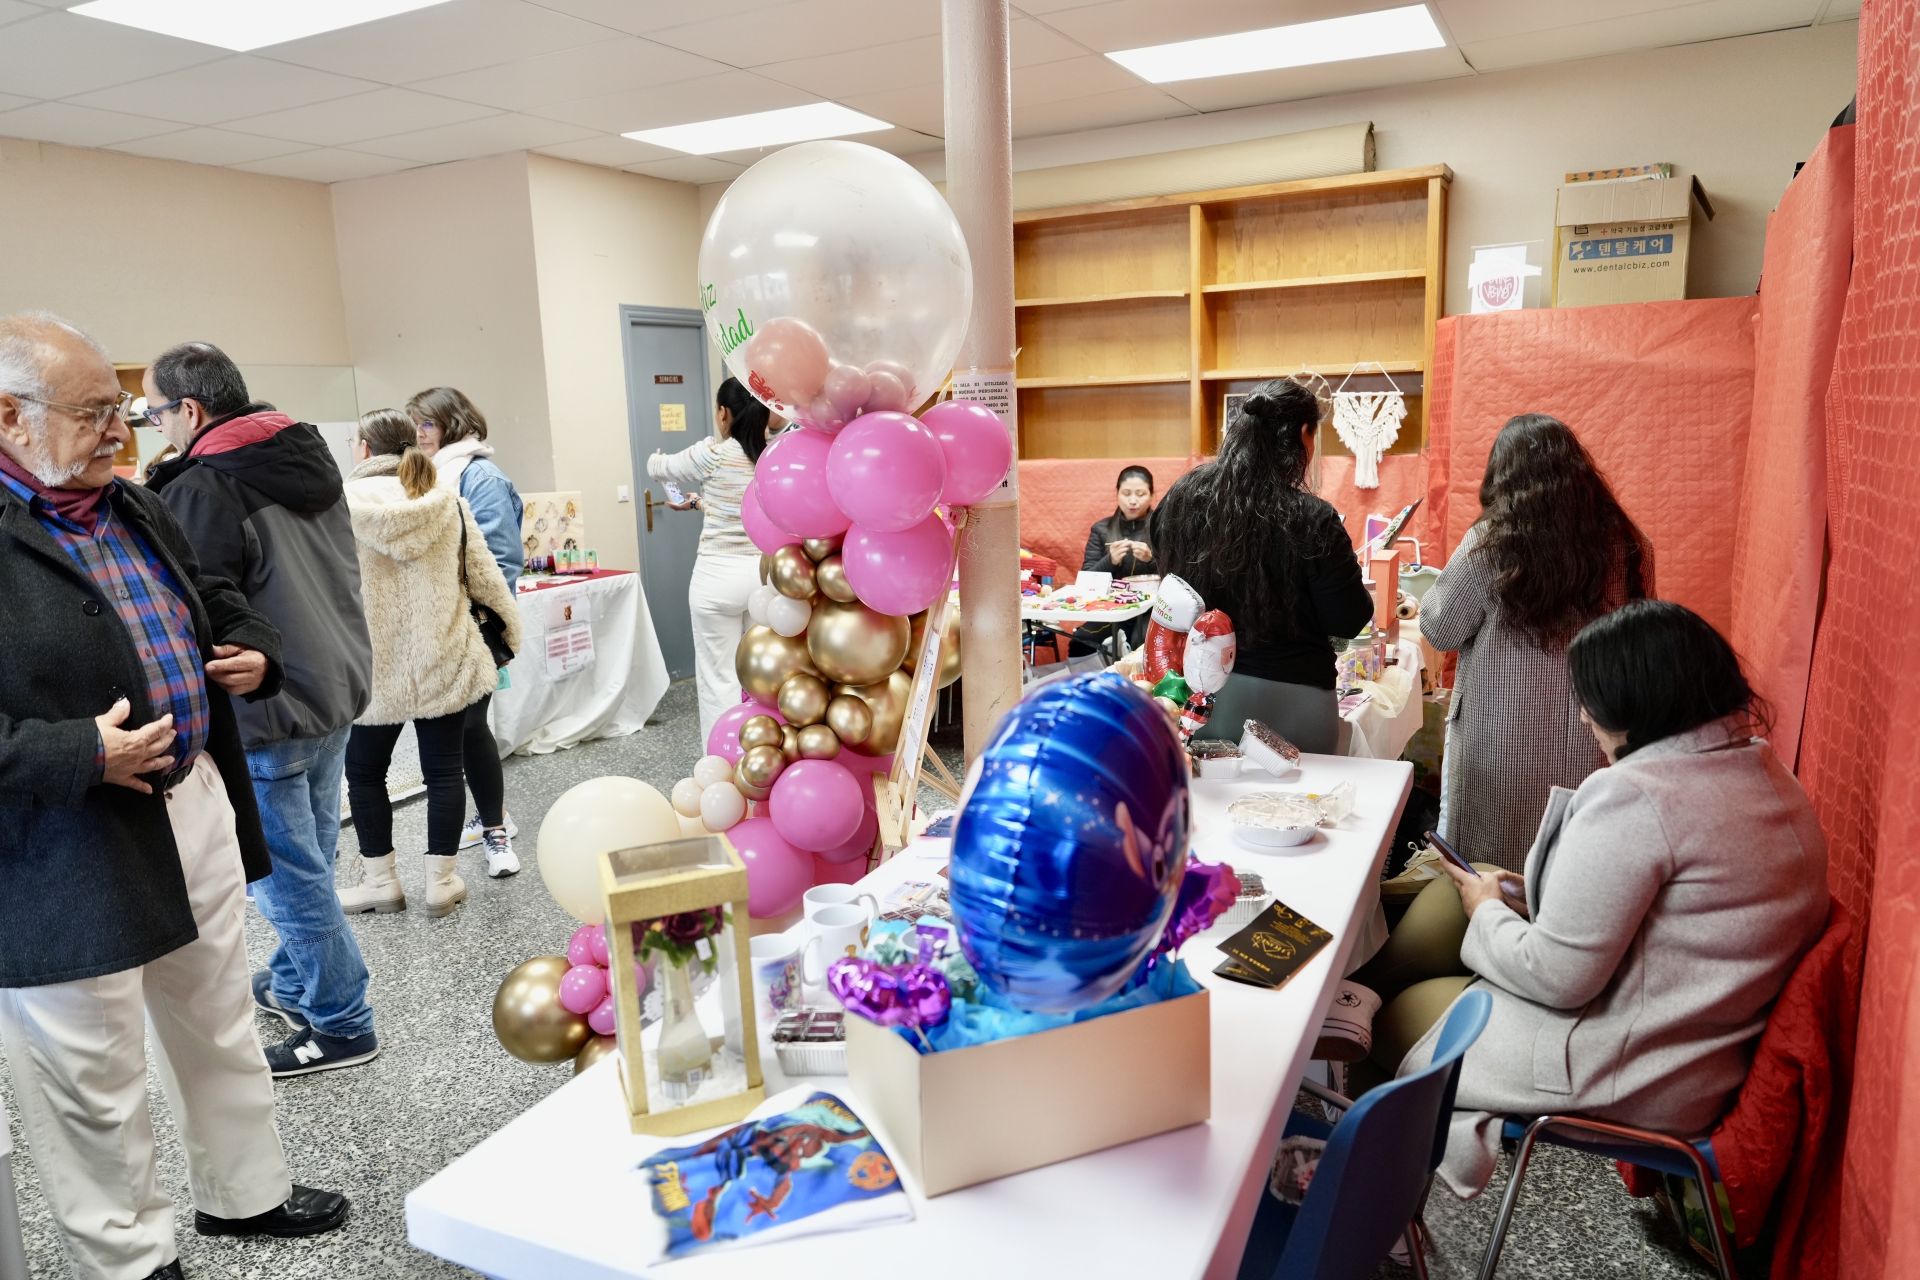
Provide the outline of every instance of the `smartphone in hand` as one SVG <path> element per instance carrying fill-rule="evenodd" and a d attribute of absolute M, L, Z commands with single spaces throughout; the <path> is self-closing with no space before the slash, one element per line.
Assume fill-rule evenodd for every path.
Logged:
<path fill-rule="evenodd" d="M 1459 869 L 1476 878 L 1481 878 L 1482 874 L 1448 841 L 1433 831 L 1426 831 L 1423 838 L 1448 861 Z M 1517 901 L 1524 901 L 1524 894 L 1509 881 L 1502 879 L 1499 883 L 1504 896 Z"/>
<path fill-rule="evenodd" d="M 686 495 L 678 486 L 670 482 L 662 481 L 664 492 L 669 504 L 677 506 L 682 505 L 686 502 Z"/>

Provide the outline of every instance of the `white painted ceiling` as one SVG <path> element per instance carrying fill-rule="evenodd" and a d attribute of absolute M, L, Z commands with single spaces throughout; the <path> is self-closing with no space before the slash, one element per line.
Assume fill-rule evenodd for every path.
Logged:
<path fill-rule="evenodd" d="M 940 0 L 463 0 L 242 55 L 65 13 L 72 0 L 0 0 L 0 134 L 329 182 L 520 149 L 692 183 L 728 179 L 759 157 L 754 151 L 696 159 L 620 137 L 620 133 L 832 99 L 899 127 L 861 139 L 903 155 L 939 149 L 942 120 Z M 1395 0 L 1013 0 L 1014 135 L 1043 136 L 1856 18 L 1860 0 L 1428 0 L 1450 43 L 1439 50 L 1282 71 L 1151 86 L 1102 56 L 1105 52 L 1393 6 Z"/>

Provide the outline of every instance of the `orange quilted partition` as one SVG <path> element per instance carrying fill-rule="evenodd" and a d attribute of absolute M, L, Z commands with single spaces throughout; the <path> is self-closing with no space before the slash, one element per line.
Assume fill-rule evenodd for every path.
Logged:
<path fill-rule="evenodd" d="M 1439 324 L 1428 437 L 1430 522 L 1441 545 L 1428 553 L 1439 564 L 1479 514 L 1478 489 L 1492 442 L 1505 421 L 1522 412 L 1552 413 L 1572 426 L 1605 471 L 1623 504 L 1654 544 L 1658 594 L 1687 604 L 1724 631 L 1731 620 L 1729 570 L 1753 393 L 1756 299 L 1735 298 L 1524 311 L 1443 319 Z"/>

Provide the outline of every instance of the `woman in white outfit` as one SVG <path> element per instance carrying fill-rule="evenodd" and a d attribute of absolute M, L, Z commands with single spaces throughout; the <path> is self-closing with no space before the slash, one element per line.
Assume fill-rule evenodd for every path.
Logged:
<path fill-rule="evenodd" d="M 672 455 L 657 452 L 648 459 L 649 477 L 699 492 L 687 501 L 703 510 L 705 518 L 689 586 L 702 743 L 720 714 L 741 699 L 735 670 L 735 653 L 748 623 L 747 600 L 759 583 L 758 564 L 760 553 L 745 533 L 741 520 L 742 496 L 768 440 L 769 413 L 736 378 L 727 378 L 716 395 L 714 435 Z"/>

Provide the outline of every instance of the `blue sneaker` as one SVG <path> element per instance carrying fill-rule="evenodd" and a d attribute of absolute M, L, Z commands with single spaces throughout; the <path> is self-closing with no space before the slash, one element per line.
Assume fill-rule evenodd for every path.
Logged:
<path fill-rule="evenodd" d="M 290 1028 L 297 1031 L 305 1030 L 308 1024 L 297 1010 L 289 1008 L 278 1001 L 272 991 L 270 971 L 264 969 L 253 974 L 251 980 L 253 999 L 257 1009 L 279 1018 Z"/>
<path fill-rule="evenodd" d="M 284 1078 L 355 1066 L 371 1061 L 379 1052 L 377 1037 L 372 1031 L 352 1038 L 334 1038 L 307 1027 L 299 1030 L 279 1044 L 268 1047 L 265 1053 L 271 1073 L 275 1078 Z"/>

